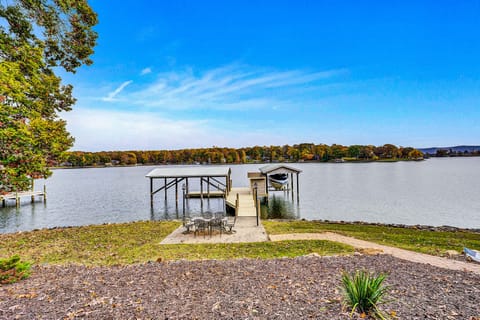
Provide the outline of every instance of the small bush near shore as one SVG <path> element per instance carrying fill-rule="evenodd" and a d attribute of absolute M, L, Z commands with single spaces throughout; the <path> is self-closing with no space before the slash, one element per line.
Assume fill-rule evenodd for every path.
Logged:
<path fill-rule="evenodd" d="M 376 276 L 364 270 L 355 271 L 355 274 L 351 275 L 345 272 L 342 275 L 342 282 L 343 286 L 345 303 L 351 308 L 352 314 L 356 311 L 362 314 L 384 319 L 384 316 L 378 308 L 378 305 L 382 303 L 387 290 L 387 288 L 382 284 L 386 277 L 385 273 Z"/>
<path fill-rule="evenodd" d="M 20 280 L 28 278 L 30 274 L 30 270 L 31 264 L 27 262 L 22 262 L 18 255 L 13 255 L 12 257 L 5 259 L 0 259 L 0 284 L 7 284 L 14 283 Z"/>

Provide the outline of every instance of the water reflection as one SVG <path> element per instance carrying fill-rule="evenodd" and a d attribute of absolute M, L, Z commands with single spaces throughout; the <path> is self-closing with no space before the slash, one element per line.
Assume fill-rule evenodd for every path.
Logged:
<path fill-rule="evenodd" d="M 263 219 L 296 219 L 300 217 L 299 212 L 298 201 L 292 201 L 290 194 L 291 193 L 286 192 L 282 193 L 275 193 L 270 196 L 267 203 L 262 204 L 261 217 Z"/>

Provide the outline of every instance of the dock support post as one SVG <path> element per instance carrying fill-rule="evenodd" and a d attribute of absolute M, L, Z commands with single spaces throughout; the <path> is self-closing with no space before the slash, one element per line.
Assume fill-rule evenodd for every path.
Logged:
<path fill-rule="evenodd" d="M 235 207 L 236 215 L 238 215 L 239 205 L 239 193 L 236 194 Z"/>
<path fill-rule="evenodd" d="M 229 179 L 228 175 L 225 179 L 225 196 L 227 197 L 230 191 Z"/>
<path fill-rule="evenodd" d="M 200 177 L 200 192 L 201 206 L 201 210 L 203 214 L 203 177 Z"/>
<path fill-rule="evenodd" d="M 178 208 L 178 178 L 175 178 L 175 193 L 176 205 Z"/>
<path fill-rule="evenodd" d="M 153 206 L 153 178 L 150 178 L 150 202 L 152 208 Z"/>
<path fill-rule="evenodd" d="M 182 186 L 182 204 L 183 222 L 184 227 L 186 222 L 185 209 L 186 193 L 186 187 L 184 183 Z"/>
<path fill-rule="evenodd" d="M 207 177 L 207 194 L 209 200 L 210 197 L 210 179 L 211 178 Z"/>
<path fill-rule="evenodd" d="M 258 186 L 256 182 L 254 184 L 253 191 L 255 204 L 256 214 L 256 221 L 258 227 L 259 225 L 259 210 L 260 208 L 258 198 Z"/>
<path fill-rule="evenodd" d="M 3 197 L 2 200 L 2 207 L 6 207 L 6 201 Z"/>
<path fill-rule="evenodd" d="M 47 198 L 46 185 L 44 183 L 43 190 L 43 198 L 45 204 L 47 200 Z"/>
<path fill-rule="evenodd" d="M 257 222 L 257 226 L 259 226 L 259 220 L 261 213 L 261 205 L 260 198 L 257 198 L 257 216 L 256 218 Z"/>
<path fill-rule="evenodd" d="M 293 173 L 290 173 L 291 186 L 290 190 L 291 188 L 292 196 L 292 203 L 294 200 L 294 184 L 293 177 Z"/>
<path fill-rule="evenodd" d="M 167 186 L 166 188 L 167 184 L 167 178 L 164 178 L 164 190 L 165 188 L 164 193 L 164 198 L 166 204 L 167 201 Z"/>
<path fill-rule="evenodd" d="M 297 204 L 299 201 L 299 175 L 297 172 L 296 177 L 296 186 L 297 200 Z"/>
<path fill-rule="evenodd" d="M 31 198 L 31 203 L 34 203 L 35 199 L 33 192 L 34 192 L 34 180 L 32 177 L 31 189 L 32 193 Z"/>
<path fill-rule="evenodd" d="M 19 208 L 20 206 L 20 199 L 18 195 L 18 192 L 16 192 L 15 195 L 16 207 Z"/>

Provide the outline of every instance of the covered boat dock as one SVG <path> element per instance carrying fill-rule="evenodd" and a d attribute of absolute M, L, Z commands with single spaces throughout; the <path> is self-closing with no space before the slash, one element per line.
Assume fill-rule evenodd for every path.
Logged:
<path fill-rule="evenodd" d="M 216 167 L 206 166 L 191 167 L 181 167 L 173 166 L 154 169 L 145 176 L 150 179 L 150 199 L 152 207 L 154 194 L 164 191 L 165 202 L 167 199 L 167 191 L 171 188 L 175 188 L 175 198 L 177 204 L 178 202 L 179 184 L 182 183 L 182 190 L 187 198 L 204 198 L 221 197 L 226 198 L 231 190 L 231 168 L 220 166 Z M 200 190 L 190 190 L 189 179 L 198 179 L 200 182 Z M 155 185 L 155 180 L 161 180 L 163 183 L 159 187 Z"/>
<path fill-rule="evenodd" d="M 287 189 L 292 190 L 292 198 L 293 200 L 294 182 L 294 174 L 295 176 L 297 201 L 299 198 L 299 175 L 302 171 L 293 167 L 283 164 L 274 164 L 261 167 L 259 169 L 262 175 L 266 178 L 267 184 L 269 183 L 269 176 L 277 174 L 285 174 L 290 176 L 290 186 L 287 185 Z M 270 185 L 266 188 L 267 194 L 269 190 L 277 190 Z"/>

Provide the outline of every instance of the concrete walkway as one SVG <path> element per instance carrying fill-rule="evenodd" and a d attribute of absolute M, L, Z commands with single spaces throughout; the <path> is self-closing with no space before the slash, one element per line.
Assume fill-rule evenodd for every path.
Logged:
<path fill-rule="evenodd" d="M 270 235 L 269 237 L 271 241 L 295 240 L 325 240 L 339 242 L 350 245 L 356 248 L 365 249 L 371 249 L 378 250 L 385 254 L 389 254 L 395 257 L 413 262 L 427 264 L 442 268 L 463 271 L 468 271 L 480 274 L 480 264 L 470 263 L 419 253 L 411 251 L 383 245 L 375 243 L 341 235 L 329 232 L 325 232 L 323 233 L 300 233 L 292 234 Z"/>
<path fill-rule="evenodd" d="M 211 237 L 207 234 L 205 236 L 201 233 L 195 237 L 193 233 L 184 234 L 185 228 L 182 226 L 177 229 L 165 238 L 160 244 L 179 244 L 183 243 L 187 244 L 206 243 L 230 243 L 253 242 L 257 242 L 268 241 L 268 236 L 260 220 L 259 226 L 256 225 L 256 217 L 237 217 L 237 219 L 233 229 L 237 232 L 230 234 L 224 234 L 214 233 Z"/>

